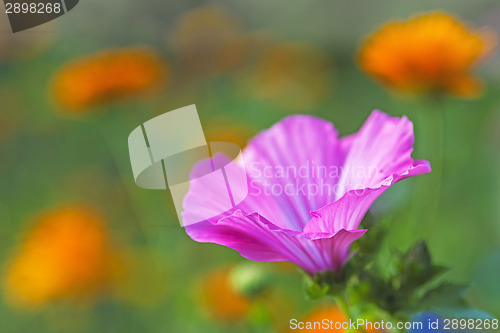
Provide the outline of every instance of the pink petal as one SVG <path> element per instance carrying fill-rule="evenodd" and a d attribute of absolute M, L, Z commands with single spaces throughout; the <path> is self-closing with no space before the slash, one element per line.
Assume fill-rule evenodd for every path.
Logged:
<path fill-rule="evenodd" d="M 348 150 L 346 159 L 343 165 L 342 177 L 339 181 L 339 190 L 336 198 L 342 197 L 347 191 L 354 189 L 375 188 L 388 177 L 406 172 L 414 164 L 411 155 L 414 143 L 413 124 L 404 116 L 400 118 L 392 117 L 375 109 L 357 133 L 341 139 L 341 145 Z"/>
<path fill-rule="evenodd" d="M 430 172 L 430 164 L 426 161 L 416 161 L 412 167 L 403 174 L 393 175 L 376 187 L 357 190 L 351 190 L 346 193 L 338 200 L 330 204 L 315 212 L 311 212 L 314 217 L 310 221 L 304 228 L 304 232 L 315 232 L 334 233 L 342 229 L 351 230 L 357 229 L 364 216 L 374 201 L 386 190 L 396 182 L 405 178 L 424 173 Z"/>
<path fill-rule="evenodd" d="M 310 219 L 310 210 L 316 210 L 333 201 L 335 197 L 334 191 L 324 191 L 317 195 L 308 196 L 303 189 L 307 185 L 333 189 L 339 177 L 311 177 L 312 170 L 315 166 L 340 168 L 345 158 L 345 153 L 339 144 L 338 133 L 331 123 L 312 116 L 299 115 L 286 118 L 269 129 L 262 132 L 253 139 L 243 153 L 245 165 L 250 178 L 250 199 L 254 204 L 260 214 L 280 227 L 298 231 L 302 231 L 305 225 Z M 258 195 L 259 189 L 264 192 L 263 186 L 266 182 L 271 186 L 282 190 L 294 188 L 291 195 Z M 284 170 L 282 177 L 270 177 L 267 175 L 279 172 L 280 168 Z"/>
<path fill-rule="evenodd" d="M 186 230 L 191 238 L 199 242 L 206 242 L 215 243 L 229 247 L 237 251 L 244 257 L 251 260 L 268 262 L 281 261 L 288 261 L 296 264 L 311 274 L 326 270 L 339 270 L 348 258 L 348 251 L 351 243 L 359 238 L 364 234 L 365 230 L 348 231 L 342 230 L 334 234 L 316 233 L 301 233 L 280 228 L 268 221 L 257 213 L 245 214 L 238 209 L 233 215 L 224 217 L 216 223 L 207 221 L 187 226 Z"/>

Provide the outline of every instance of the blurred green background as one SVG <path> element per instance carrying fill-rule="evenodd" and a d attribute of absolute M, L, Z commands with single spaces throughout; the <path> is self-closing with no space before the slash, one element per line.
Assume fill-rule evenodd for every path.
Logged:
<path fill-rule="evenodd" d="M 359 70 L 355 57 L 364 37 L 388 20 L 437 9 L 446 11 L 479 27 L 486 26 L 500 35 L 500 2 L 492 0 L 470 1 L 457 0 L 437 1 L 259 1 L 112 1 L 82 0 L 74 10 L 51 23 L 28 31 L 11 34 L 4 13 L 0 17 L 0 262 L 5 268 L 25 234 L 43 212 L 70 204 L 89 204 L 104 214 L 113 242 L 139 258 L 129 291 L 99 293 L 92 302 L 54 301 L 34 310 L 13 306 L 3 298 L 0 302 L 0 332 L 285 332 L 290 318 L 303 318 L 318 302 L 304 300 L 300 274 L 287 266 L 261 263 L 270 289 L 229 315 L 223 304 L 242 301 L 206 296 L 206 290 L 232 289 L 231 280 L 211 281 L 213 274 L 247 262 L 234 251 L 217 245 L 194 243 L 179 225 L 168 192 L 143 190 L 135 185 L 128 156 L 127 136 L 137 125 L 162 113 L 195 103 L 209 141 L 232 140 L 240 144 L 292 112 L 312 114 L 332 121 L 342 136 L 356 131 L 374 108 L 395 116 L 406 115 L 415 123 L 416 144 L 413 156 L 417 159 L 432 159 L 425 149 L 434 146 L 435 131 L 432 104 L 417 98 L 406 98 L 390 93 Z M 441 198 L 435 222 L 418 219 L 422 211 L 405 220 L 401 211 L 425 197 L 411 195 L 420 180 L 432 189 L 433 183 L 419 176 L 398 184 L 377 201 L 373 209 L 376 214 L 394 216 L 388 248 L 404 250 L 420 237 L 426 237 L 436 262 L 454 268 L 448 275 L 449 280 L 472 283 L 468 298 L 476 306 L 500 318 L 500 151 L 500 57 L 496 51 L 476 71 L 486 84 L 482 97 L 471 100 L 445 98 L 445 149 Z M 141 45 L 157 51 L 167 67 L 166 82 L 156 93 L 97 106 L 78 116 L 62 110 L 52 98 L 51 86 L 55 73 L 67 63 L 102 50 Z M 290 64 L 282 64 L 275 52 L 299 52 Z M 286 85 L 276 78 L 292 71 L 296 86 Z"/>

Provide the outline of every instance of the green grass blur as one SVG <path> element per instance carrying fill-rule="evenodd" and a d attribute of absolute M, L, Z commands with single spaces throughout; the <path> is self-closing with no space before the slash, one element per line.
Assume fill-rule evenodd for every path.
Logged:
<path fill-rule="evenodd" d="M 34 311 L 14 308 L 0 298 L 0 332 L 182 332 L 284 332 L 290 318 L 302 318 L 318 303 L 304 299 L 299 272 L 273 271 L 269 287 L 273 292 L 259 300 L 238 323 L 211 318 L 202 307 L 197 287 L 204 277 L 219 268 L 246 262 L 234 251 L 217 245 L 194 243 L 178 224 L 168 192 L 139 189 L 134 182 L 128 157 L 127 136 L 137 125 L 157 115 L 195 103 L 209 140 L 230 138 L 242 142 L 289 114 L 304 113 L 320 116 L 333 122 L 342 136 L 356 131 L 374 108 L 395 116 L 406 115 L 415 123 L 416 144 L 413 156 L 417 159 L 429 159 L 428 152 L 434 145 L 437 105 L 423 100 L 406 98 L 389 93 L 359 70 L 356 63 L 356 53 L 363 37 L 385 21 L 435 9 L 445 10 L 479 26 L 488 25 L 500 35 L 500 4 L 494 0 L 468 1 L 463 0 L 429 1 L 260 1 L 112 1 L 83 0 L 73 11 L 52 23 L 34 30 L 12 35 L 1 13 L 0 50 L 0 263 L 3 267 L 39 213 L 66 203 L 90 203 L 107 216 L 113 239 L 132 249 L 147 249 L 148 254 L 144 260 L 164 272 L 165 278 L 139 278 L 136 293 L 127 299 L 102 295 L 90 305 L 59 302 Z M 391 188 L 373 207 L 377 214 L 393 216 L 389 248 L 405 250 L 421 237 L 427 239 L 435 262 L 453 268 L 446 277 L 453 281 L 472 282 L 468 297 L 473 305 L 500 317 L 500 164 L 500 57 L 494 52 L 477 71 L 487 87 L 482 97 L 472 100 L 446 98 L 442 102 L 445 114 L 445 152 L 441 198 L 434 222 L 419 219 L 423 212 L 407 217 L 402 211 L 426 197 L 411 195 L 426 176 L 412 178 Z M 94 109 L 76 118 L 59 109 L 51 98 L 50 85 L 54 73 L 64 64 L 104 48 L 145 45 L 157 50 L 169 66 L 168 86 L 150 97 L 129 99 Z M 323 66 L 313 74 L 299 74 L 303 87 L 277 89 L 271 97 L 261 92 L 263 84 L 278 86 L 259 65 L 269 50 L 285 43 L 298 43 L 308 50 L 307 55 L 325 60 Z M 178 28 L 185 14 L 206 4 L 231 12 L 231 23 L 216 25 L 216 33 L 225 34 L 244 45 L 244 50 L 228 48 L 230 54 L 237 54 L 228 68 L 223 67 L 229 59 L 219 60 L 220 39 L 208 34 L 196 38 Z M 198 38 L 212 41 L 201 46 Z M 163 290 L 159 297 L 147 297 Z"/>

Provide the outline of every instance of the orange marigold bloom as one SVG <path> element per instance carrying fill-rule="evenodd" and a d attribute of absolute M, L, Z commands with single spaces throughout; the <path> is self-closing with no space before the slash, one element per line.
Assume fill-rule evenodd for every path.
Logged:
<path fill-rule="evenodd" d="M 326 319 L 333 321 L 333 323 L 340 322 L 340 323 L 348 321 L 347 317 L 335 306 L 328 306 L 319 308 L 311 312 L 305 319 L 300 321 L 306 324 L 311 322 L 310 327 L 304 327 L 304 329 L 291 329 L 290 332 L 304 331 L 307 332 L 344 332 L 347 331 L 342 329 L 336 330 L 334 325 L 332 329 L 323 329 L 320 324 L 316 324 L 316 328 L 314 323 L 322 323 L 323 320 Z"/>
<path fill-rule="evenodd" d="M 225 268 L 213 272 L 203 279 L 201 283 L 201 295 L 204 308 L 211 317 L 217 320 L 223 320 L 230 321 L 240 319 L 246 315 L 250 309 L 252 304 L 250 300 L 241 292 L 234 287 L 231 281 L 231 268 Z"/>
<path fill-rule="evenodd" d="M 53 82 L 53 92 L 56 100 L 62 107 L 75 113 L 83 112 L 87 108 L 129 96 L 150 91 L 159 86 L 164 80 L 167 69 L 166 64 L 162 62 L 157 54 L 147 49 L 141 48 L 131 48 L 102 51 L 65 65 L 55 76 Z"/>
<path fill-rule="evenodd" d="M 300 329 L 290 329 L 289 332 L 309 332 L 313 333 L 318 332 L 347 332 L 348 330 L 342 328 L 342 326 L 346 327 L 348 325 L 343 323 L 349 323 L 349 319 L 338 307 L 334 306 L 328 306 L 324 307 L 320 307 L 314 310 L 304 319 L 299 322 L 302 322 L 304 327 Z M 371 333 L 382 333 L 383 331 L 368 328 L 364 331 Z M 324 322 L 323 322 L 326 318 L 327 320 L 328 327 L 325 327 Z"/>
<path fill-rule="evenodd" d="M 121 270 L 121 259 L 117 252 L 113 250 L 108 236 L 105 230 L 104 221 L 100 214 L 87 207 L 75 206 L 68 206 L 49 212 L 42 216 L 27 234 L 16 255 L 8 263 L 3 280 L 3 286 L 8 302 L 14 305 L 24 307 L 34 307 L 46 304 L 51 301 L 70 298 L 82 298 L 87 299 L 118 277 L 117 273 Z"/>
<path fill-rule="evenodd" d="M 361 68 L 370 75 L 385 85 L 400 92 L 419 93 L 447 93 L 464 97 L 473 97 L 481 91 L 481 84 L 478 79 L 471 75 L 471 70 L 477 62 L 491 50 L 494 44 L 494 39 L 492 35 L 483 32 L 471 30 L 456 18 L 446 13 L 440 12 L 434 12 L 413 17 L 406 21 L 399 21 L 387 23 L 369 37 L 360 50 L 359 61 Z"/>

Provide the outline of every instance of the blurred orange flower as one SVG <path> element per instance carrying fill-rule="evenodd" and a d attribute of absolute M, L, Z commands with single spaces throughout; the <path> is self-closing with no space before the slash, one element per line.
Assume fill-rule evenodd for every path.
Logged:
<path fill-rule="evenodd" d="M 333 321 L 333 323 L 339 322 L 343 322 L 348 321 L 347 317 L 335 306 L 329 306 L 327 307 L 321 307 L 312 311 L 307 317 L 299 322 L 304 323 L 304 329 L 290 329 L 289 333 L 290 332 L 304 331 L 309 332 L 343 332 L 346 330 L 340 329 L 341 330 L 335 329 L 335 326 L 327 329 L 323 329 L 320 324 L 313 324 L 316 323 L 322 323 L 323 319 L 328 319 L 328 321 Z M 307 323 L 311 323 L 310 324 L 308 328 Z"/>
<path fill-rule="evenodd" d="M 218 73 L 230 70 L 239 65 L 248 53 L 250 46 L 250 37 L 244 34 L 240 20 L 231 12 L 221 7 L 213 5 L 209 5 L 194 9 L 186 13 L 180 18 L 175 27 L 172 39 L 172 45 L 187 68 L 197 74 L 204 73 Z"/>
<path fill-rule="evenodd" d="M 349 323 L 349 318 L 336 306 L 323 306 L 314 310 L 304 319 L 296 322 L 298 330 L 293 327 L 287 332 L 309 332 L 313 333 L 318 332 L 347 332 L 347 330 L 341 328 L 343 323 Z M 376 333 L 380 331 L 374 330 L 366 330 L 366 332 Z M 338 323 L 337 326 L 334 324 Z"/>
<path fill-rule="evenodd" d="M 202 301 L 205 309 L 209 315 L 216 320 L 223 320 L 228 321 L 241 319 L 243 317 L 247 314 L 251 307 L 252 303 L 246 295 L 236 289 L 231 282 L 231 268 L 224 268 L 213 272 L 212 272 L 201 281 L 201 291 Z"/>
<path fill-rule="evenodd" d="M 74 113 L 80 113 L 85 112 L 87 108 L 117 100 L 121 98 L 151 91 L 160 86 L 167 73 L 167 66 L 156 53 L 145 48 L 129 48 L 127 49 L 113 49 L 99 52 L 65 65 L 55 76 L 53 82 L 53 93 L 57 103 L 65 109 Z"/>
<path fill-rule="evenodd" d="M 270 100 L 284 107 L 295 110 L 303 110 L 312 107 L 326 97 L 331 90 L 331 63 L 326 55 L 321 50 L 309 45 L 297 43 L 287 43 L 272 46 L 263 53 L 257 67 L 252 81 L 253 89 L 256 93 L 257 97 L 264 100 Z"/>
<path fill-rule="evenodd" d="M 16 255 L 12 257 L 6 268 L 3 279 L 3 287 L 7 301 L 13 305 L 23 307 L 37 307 L 52 301 L 64 299 L 89 299 L 119 277 L 121 270 L 121 257 L 111 244 L 105 229 L 104 218 L 90 207 L 78 206 L 66 206 L 49 212 L 41 216 L 33 227 L 26 235 Z"/>
<path fill-rule="evenodd" d="M 471 75 L 471 68 L 493 48 L 495 42 L 492 34 L 472 30 L 456 18 L 446 13 L 440 12 L 434 12 L 428 14 L 418 15 L 406 21 L 399 21 L 387 23 L 369 37 L 360 50 L 359 61 L 361 68 L 367 73 L 387 86 L 401 92 L 416 93 L 447 93 L 464 97 L 474 97 L 481 91 L 481 84 L 478 79 Z"/>

